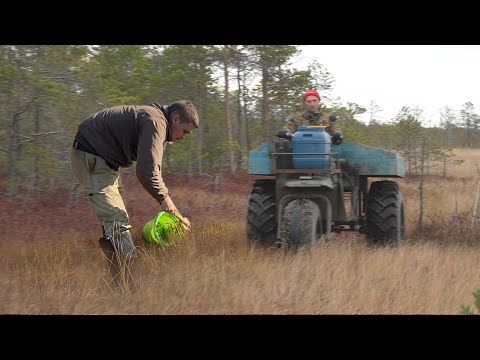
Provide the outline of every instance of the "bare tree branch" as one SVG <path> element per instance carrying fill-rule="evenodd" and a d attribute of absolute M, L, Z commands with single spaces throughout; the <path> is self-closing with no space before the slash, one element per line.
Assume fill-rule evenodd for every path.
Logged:
<path fill-rule="evenodd" d="M 30 134 L 29 136 L 33 137 L 40 136 L 46 136 L 54 134 L 66 133 L 66 131 L 54 131 L 52 132 L 46 132 L 42 133 Z"/>
<path fill-rule="evenodd" d="M 35 98 L 33 99 L 29 102 L 26 104 L 24 108 L 17 111 L 13 116 L 15 118 L 19 117 L 19 116 L 27 111 L 28 111 L 29 108 L 31 103 L 35 100 Z"/>
<path fill-rule="evenodd" d="M 68 77 L 59 76 L 57 77 L 44 77 L 44 79 L 62 80 L 74 81 L 73 79 Z"/>
<path fill-rule="evenodd" d="M 32 134 L 28 135 L 19 134 L 17 135 L 25 138 L 28 140 L 21 141 L 20 144 L 25 144 L 38 140 L 39 138 L 43 138 L 47 136 L 52 135 L 64 133 L 66 133 L 66 131 L 56 131 L 52 132 L 49 132 Z"/>
<path fill-rule="evenodd" d="M 39 96 L 34 96 L 24 107 L 23 109 L 19 109 L 18 111 L 13 114 L 13 121 L 12 125 L 16 124 L 22 118 L 19 116 L 27 111 L 28 111 L 31 105 L 38 97 Z"/>
<path fill-rule="evenodd" d="M 31 138 L 33 137 L 25 135 L 21 134 L 17 134 L 17 136 L 29 139 L 33 139 Z"/>

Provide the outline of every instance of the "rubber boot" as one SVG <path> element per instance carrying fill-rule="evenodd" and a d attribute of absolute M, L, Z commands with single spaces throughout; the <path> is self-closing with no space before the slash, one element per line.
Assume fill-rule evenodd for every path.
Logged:
<path fill-rule="evenodd" d="M 114 232 L 110 239 L 117 252 L 123 261 L 129 264 L 134 260 L 137 255 L 137 253 L 130 230 L 122 230 L 118 230 Z"/>
<path fill-rule="evenodd" d="M 133 240 L 130 231 L 128 230 L 122 232 L 116 231 L 113 236 L 103 236 L 99 241 L 100 246 L 106 258 L 110 274 L 114 285 L 117 290 L 128 291 L 134 291 L 135 287 L 131 271 L 133 262 L 137 254 Z"/>
<path fill-rule="evenodd" d="M 118 257 L 116 256 L 114 247 L 110 240 L 106 239 L 104 236 L 99 239 L 99 244 L 106 259 L 107 266 L 112 279 L 112 282 L 115 289 L 121 289 L 121 269 L 120 265 L 118 261 Z"/>

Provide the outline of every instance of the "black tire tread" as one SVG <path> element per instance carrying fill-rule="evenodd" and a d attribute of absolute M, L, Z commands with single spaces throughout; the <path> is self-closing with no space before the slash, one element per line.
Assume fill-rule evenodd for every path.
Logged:
<path fill-rule="evenodd" d="M 320 211 L 316 203 L 308 199 L 298 199 L 292 201 L 286 206 L 282 217 L 280 237 L 283 244 L 294 247 L 309 244 L 313 245 L 316 241 L 318 236 L 317 231 L 320 219 Z"/>
<path fill-rule="evenodd" d="M 366 232 L 367 240 L 373 244 L 397 244 L 405 237 L 404 214 L 403 199 L 399 187 L 397 183 L 393 181 L 378 181 L 372 183 L 367 196 L 366 211 Z"/>
<path fill-rule="evenodd" d="M 276 241 L 277 224 L 276 217 L 275 184 L 274 180 L 265 179 L 255 180 L 253 185 L 249 200 L 247 218 L 247 238 L 250 243 L 259 243 L 263 245 L 274 245 Z"/>

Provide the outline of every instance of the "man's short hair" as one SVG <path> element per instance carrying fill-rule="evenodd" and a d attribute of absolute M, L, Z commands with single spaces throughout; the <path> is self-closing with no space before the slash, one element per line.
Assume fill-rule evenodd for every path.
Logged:
<path fill-rule="evenodd" d="M 196 129 L 199 127 L 199 117 L 196 109 L 194 105 L 190 101 L 186 100 L 181 100 L 173 103 L 169 106 L 169 110 L 171 113 L 176 112 L 180 115 L 180 123 L 192 123 Z"/>

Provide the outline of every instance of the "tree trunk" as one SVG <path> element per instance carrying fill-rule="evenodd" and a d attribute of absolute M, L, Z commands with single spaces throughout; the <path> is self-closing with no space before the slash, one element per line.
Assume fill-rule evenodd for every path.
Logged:
<path fill-rule="evenodd" d="M 228 70 L 229 62 L 229 52 L 228 46 L 224 46 L 223 51 L 224 49 L 224 75 L 225 89 L 224 93 L 225 105 L 225 119 L 226 123 L 227 137 L 229 144 L 229 150 L 230 170 L 231 174 L 235 172 L 235 163 L 234 152 L 231 146 L 233 142 L 232 129 L 230 115 L 229 89 L 229 74 Z"/>
<path fill-rule="evenodd" d="M 11 199 L 19 193 L 19 186 L 17 177 L 18 168 L 17 168 L 20 157 L 21 147 L 19 136 L 21 115 L 28 110 L 29 106 L 28 104 L 24 109 L 19 109 L 18 100 L 17 101 L 16 109 L 14 112 L 11 123 L 8 130 L 9 137 L 8 154 L 8 172 L 7 174 L 8 178 L 6 196 Z"/>
<path fill-rule="evenodd" d="M 262 67 L 262 115 L 264 127 L 263 137 L 263 141 L 267 142 L 270 137 L 270 132 L 269 109 L 268 87 L 269 77 L 268 67 L 264 64 Z"/>
<path fill-rule="evenodd" d="M 248 118 L 247 113 L 248 115 L 247 108 L 247 88 L 245 83 L 245 79 L 244 77 L 243 86 L 243 90 L 242 94 L 243 100 L 243 110 L 245 129 L 245 143 L 247 151 L 248 152 L 251 148 L 250 144 L 249 125 Z"/>
<path fill-rule="evenodd" d="M 35 153 L 34 164 L 33 168 L 34 170 L 32 186 L 31 195 L 32 193 L 32 199 L 37 200 L 40 194 L 40 156 L 38 151 Z M 40 133 L 40 109 L 38 105 L 35 108 L 34 123 L 35 133 L 38 134 Z"/>
<path fill-rule="evenodd" d="M 241 74 L 240 69 L 241 68 L 237 67 L 237 84 L 238 88 L 237 99 L 237 121 L 238 127 L 237 136 L 237 140 L 240 146 L 240 151 L 236 152 L 238 153 L 237 165 L 237 169 L 241 169 L 242 159 L 242 151 L 244 148 L 242 132 L 242 117 L 241 94 L 242 87 L 241 80 Z"/>

